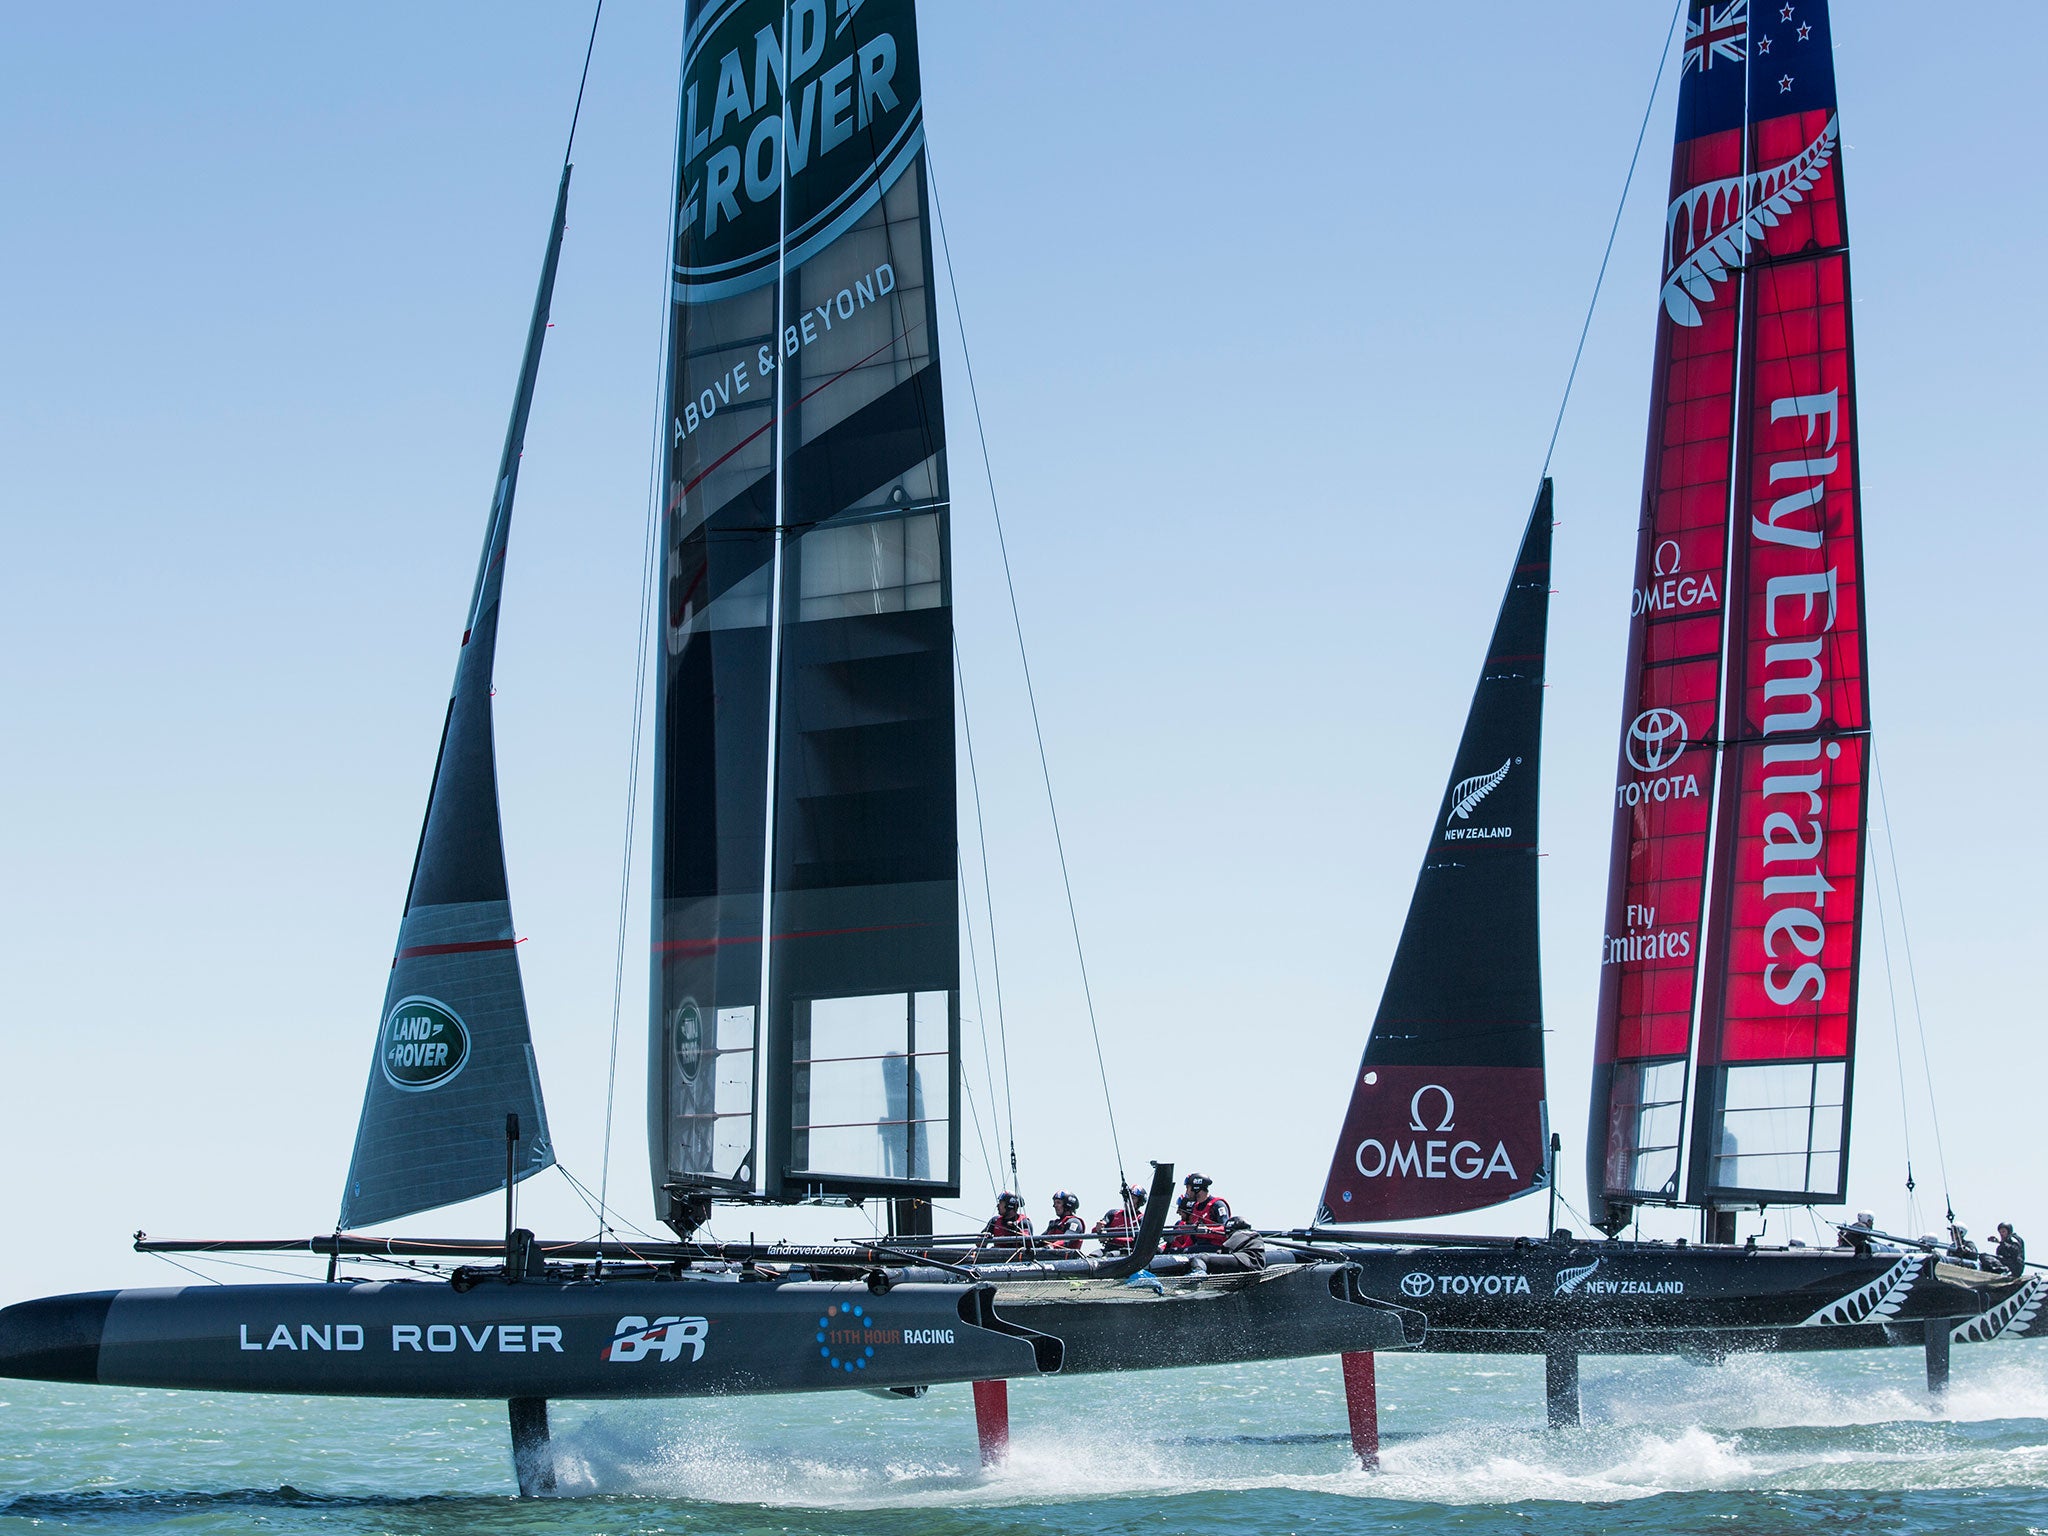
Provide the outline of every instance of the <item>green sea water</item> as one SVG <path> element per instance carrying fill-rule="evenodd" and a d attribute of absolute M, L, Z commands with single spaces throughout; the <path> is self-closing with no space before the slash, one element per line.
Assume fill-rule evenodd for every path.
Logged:
<path fill-rule="evenodd" d="M 1323 1360 L 1012 1385 L 1013 1456 L 999 1471 L 979 1467 L 968 1389 L 939 1387 L 917 1402 L 859 1395 L 554 1406 L 561 1498 L 522 1502 L 514 1496 L 503 1405 L 260 1397 L 0 1382 L 0 1536 L 29 1531 L 343 1533 L 883 1533 L 1029 1533 L 1544 1532 L 2048 1533 L 2048 1341 L 1957 1348 L 1953 1391 L 1939 1407 L 1925 1395 L 1918 1350 L 1749 1358 L 1712 1366 L 1667 1359 L 1586 1361 L 1583 1429 L 1544 1429 L 1540 1360 L 1445 1356 L 1381 1357 L 1384 1466 L 1367 1475 L 1350 1458 L 1338 1364 Z"/>

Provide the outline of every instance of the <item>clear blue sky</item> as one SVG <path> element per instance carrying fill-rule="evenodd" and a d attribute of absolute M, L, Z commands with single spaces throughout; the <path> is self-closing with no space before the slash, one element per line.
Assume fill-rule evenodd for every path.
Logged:
<path fill-rule="evenodd" d="M 124 1250 L 136 1227 L 161 1233 L 306 1233 L 333 1222 L 557 171 L 588 13 L 578 5 L 12 7 L 0 15 L 0 1297 L 175 1277 Z M 1201 1167 L 1262 1222 L 1309 1216 L 1522 523 L 1669 13 L 1664 5 L 926 4 L 922 15 L 929 126 L 1127 1155 Z M 1857 294 L 1875 714 L 1949 1163 L 1967 1221 L 2046 1216 L 2034 1133 L 2047 823 L 2035 814 L 2044 256 L 2048 256 L 2036 146 L 2043 13 L 1840 0 L 1836 31 Z M 500 762 L 515 910 L 546 1091 L 565 1163 L 595 1183 L 603 1126 L 638 582 L 661 298 L 680 5 L 608 4 L 584 108 L 570 230 L 524 469 L 510 564 L 497 694 Z M 1556 460 L 1557 542 L 1543 843 L 1553 1118 L 1566 1137 L 1564 1193 L 1581 1203 L 1578 1174 L 1672 98 L 1666 80 Z M 950 368 L 960 635 L 990 825 L 1025 1191 L 1039 1208 L 1060 1184 L 1107 1204 L 1114 1179 L 961 369 Z M 1853 1198 L 1902 1223 L 1900 1096 L 1876 926 L 1864 988 Z M 611 1192 L 647 1222 L 640 908 L 631 935 Z M 1893 939 L 1922 1193 L 1938 1209 L 1938 1175 L 1897 933 Z M 534 1223 L 586 1231 L 589 1217 L 554 1179 L 528 1187 Z M 425 1217 L 417 1226 L 489 1233 L 489 1208 Z M 1540 1207 L 1510 1207 L 1498 1230 L 1537 1231 Z M 968 1206 L 988 1193 L 971 1131 Z"/>

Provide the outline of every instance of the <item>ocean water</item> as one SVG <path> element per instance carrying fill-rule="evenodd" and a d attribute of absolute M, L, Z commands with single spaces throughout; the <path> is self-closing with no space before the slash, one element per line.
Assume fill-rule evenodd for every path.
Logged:
<path fill-rule="evenodd" d="M 776 1536 L 986 1533 L 1516 1533 L 1639 1532 L 2048 1533 L 2048 1341 L 1956 1348 L 1954 1388 L 1939 1407 L 1924 1393 L 1918 1350 L 1749 1358 L 1712 1366 L 1665 1359 L 1585 1361 L 1583 1429 L 1544 1429 L 1540 1360 L 1453 1356 L 1381 1357 L 1382 1471 L 1358 1471 L 1347 1447 L 1341 1380 L 1334 1359 L 1012 1385 L 1013 1457 L 996 1472 L 979 1467 L 968 1388 L 937 1387 L 922 1401 L 879 1400 L 863 1395 L 554 1406 L 559 1499 L 516 1500 L 502 1405 L 259 1397 L 0 1382 L 0 1536 L 29 1531 L 341 1533 L 772 1533 Z"/>

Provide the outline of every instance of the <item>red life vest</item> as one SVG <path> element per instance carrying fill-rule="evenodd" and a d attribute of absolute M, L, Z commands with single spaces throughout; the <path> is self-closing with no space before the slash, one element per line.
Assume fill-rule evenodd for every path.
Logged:
<path fill-rule="evenodd" d="M 984 1238 L 1016 1240 L 1027 1240 L 1031 1238 L 1033 1231 L 1029 1217 L 1021 1213 L 1009 1218 L 999 1212 L 985 1226 L 981 1234 Z"/>
<path fill-rule="evenodd" d="M 1201 1197 L 1180 1216 L 1181 1231 L 1173 1239 L 1169 1247 L 1179 1251 L 1221 1249 L 1231 1213 L 1228 1204 L 1220 1197 L 1211 1194 Z"/>
<path fill-rule="evenodd" d="M 1081 1239 L 1086 1230 L 1082 1221 L 1076 1213 L 1061 1217 L 1056 1217 L 1044 1231 L 1044 1246 L 1065 1251 L 1079 1252 L 1082 1246 Z"/>
<path fill-rule="evenodd" d="M 1112 1247 L 1127 1247 L 1129 1239 L 1136 1229 L 1129 1210 L 1120 1205 L 1106 1213 L 1093 1230 L 1104 1238 L 1105 1251 Z"/>

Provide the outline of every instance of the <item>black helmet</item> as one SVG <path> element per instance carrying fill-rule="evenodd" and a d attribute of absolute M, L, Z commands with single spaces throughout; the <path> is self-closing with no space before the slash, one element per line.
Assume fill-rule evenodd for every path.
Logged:
<path fill-rule="evenodd" d="M 1212 1186 L 1212 1180 L 1206 1175 L 1199 1173 L 1189 1173 L 1184 1182 L 1186 1187 L 1191 1193 L 1198 1194 L 1206 1193 Z"/>
<path fill-rule="evenodd" d="M 1130 1189 L 1127 1193 L 1127 1203 L 1135 1209 L 1142 1209 L 1146 1201 L 1146 1192 L 1142 1189 Z"/>
<path fill-rule="evenodd" d="M 1053 1193 L 1051 1200 L 1055 1211 L 1064 1212 L 1071 1212 L 1078 1209 L 1079 1203 L 1078 1198 L 1073 1194 L 1064 1190 L 1058 1190 Z"/>
<path fill-rule="evenodd" d="M 1003 1191 L 998 1195 L 996 1203 L 999 1210 L 1007 1212 L 1020 1211 L 1023 1207 L 1023 1201 L 1016 1193 L 1008 1191 Z"/>
<path fill-rule="evenodd" d="M 1176 1199 L 1176 1210 L 1184 1214 L 1193 1208 L 1195 1202 L 1194 1196 L 1188 1194 L 1183 1194 Z"/>

